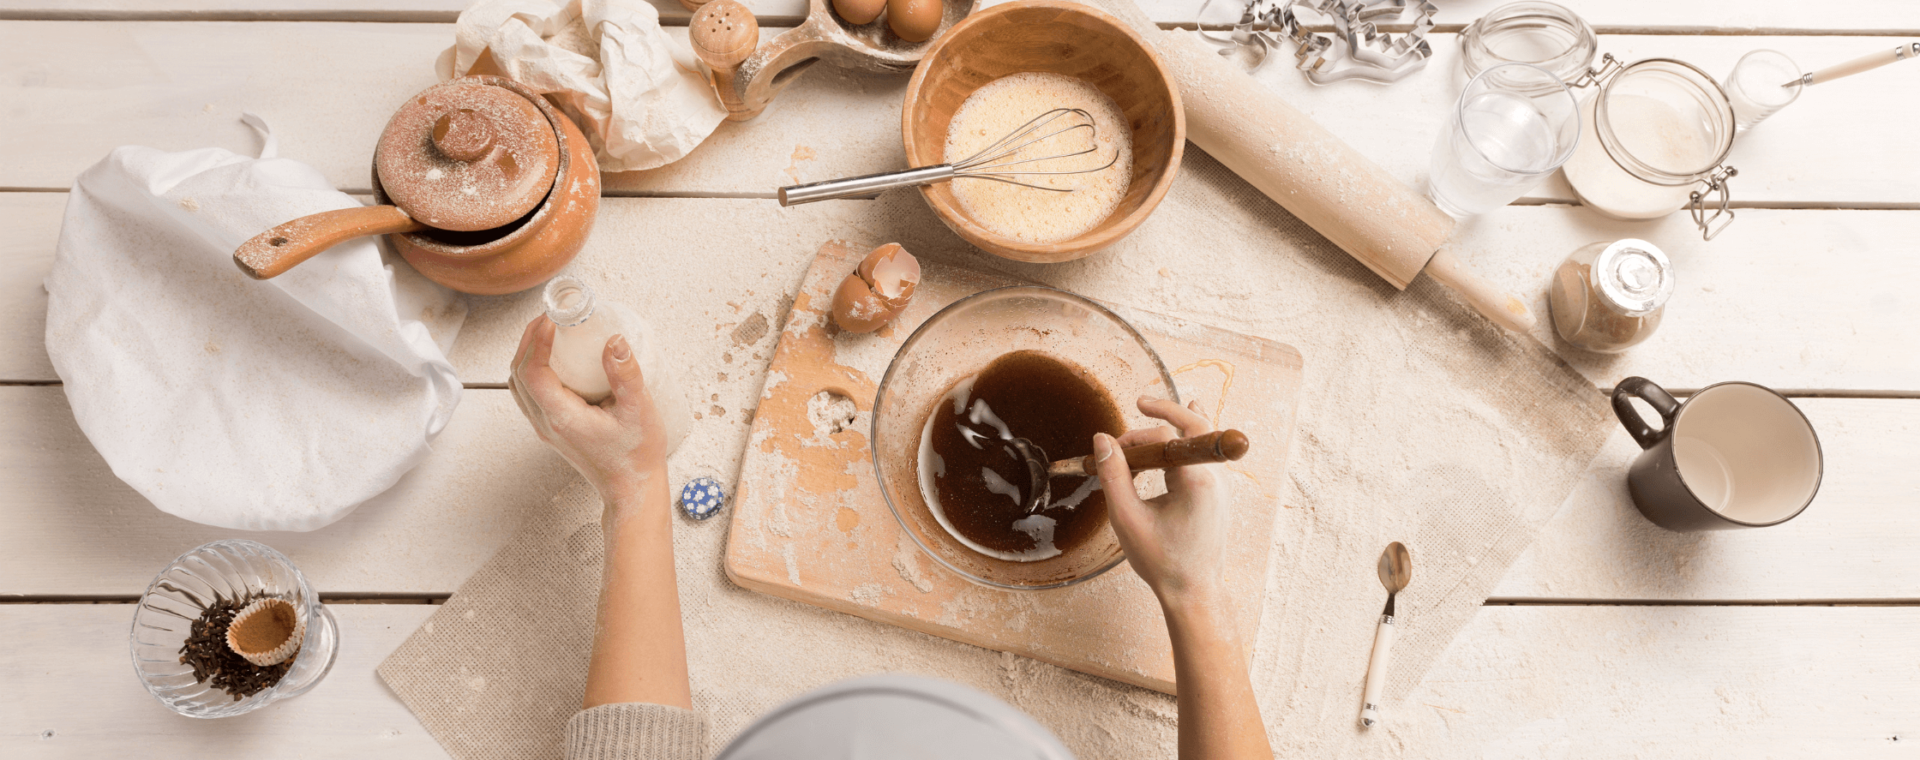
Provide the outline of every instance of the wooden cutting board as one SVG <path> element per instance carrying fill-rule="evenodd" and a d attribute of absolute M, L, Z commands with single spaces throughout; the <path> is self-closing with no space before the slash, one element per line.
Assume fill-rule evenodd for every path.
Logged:
<path fill-rule="evenodd" d="M 733 582 L 750 589 L 1169 693 L 1174 691 L 1173 661 L 1161 612 L 1150 590 L 1125 563 L 1085 583 L 1047 591 L 1009 591 L 977 585 L 949 572 L 921 551 L 896 523 L 876 483 L 868 442 L 876 387 L 898 347 L 921 321 L 955 300 L 983 290 L 1026 282 L 923 261 L 923 279 L 908 310 L 887 327 L 870 335 L 847 334 L 831 323 L 832 292 L 866 253 L 835 240 L 824 245 L 803 280 L 775 352 L 753 423 L 736 492 L 725 567 Z M 1267 586 L 1272 534 L 1294 428 L 1302 359 L 1293 347 L 1132 309 L 1110 306 L 1144 334 L 1174 374 L 1182 400 L 1198 400 L 1217 427 L 1237 427 L 1253 439 L 1249 456 L 1227 466 L 1232 484 L 1235 543 L 1226 562 L 1243 644 L 1251 648 Z M 857 411 L 834 411 L 823 392 L 849 398 Z"/>

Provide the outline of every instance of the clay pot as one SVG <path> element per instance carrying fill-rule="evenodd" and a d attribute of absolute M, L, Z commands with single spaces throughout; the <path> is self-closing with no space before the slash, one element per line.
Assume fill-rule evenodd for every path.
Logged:
<path fill-rule="evenodd" d="M 255 279 L 270 279 L 343 240 L 369 234 L 384 234 L 398 253 L 427 278 L 460 292 L 485 295 L 513 293 L 539 285 L 569 263 L 585 243 L 598 209 L 601 179 L 593 151 L 582 131 L 538 95 L 512 80 L 494 76 L 469 76 L 438 85 L 413 97 L 390 121 L 374 156 L 373 188 L 377 205 L 321 213 L 287 222 L 248 241 L 235 252 L 236 265 Z"/>

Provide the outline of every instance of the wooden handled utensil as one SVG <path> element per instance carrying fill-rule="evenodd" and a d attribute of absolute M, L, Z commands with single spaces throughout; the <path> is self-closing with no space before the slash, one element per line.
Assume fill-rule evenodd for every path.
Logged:
<path fill-rule="evenodd" d="M 281 224 L 243 243 L 234 254 L 235 263 L 245 274 L 255 279 L 268 279 L 279 276 L 300 263 L 342 242 L 362 236 L 414 232 L 428 229 L 402 209 L 389 205 L 377 205 L 322 212 Z"/>
<path fill-rule="evenodd" d="M 1903 60 L 1920 58 L 1920 42 L 1901 44 L 1889 50 L 1883 50 L 1845 62 L 1807 73 L 1798 79 L 1783 83 L 1781 87 L 1807 86 L 1829 82 L 1844 77 L 1860 73 Z"/>
<path fill-rule="evenodd" d="M 1377 572 L 1382 584 L 1388 592 L 1388 598 L 1377 627 L 1363 691 L 1362 708 L 1359 722 L 1363 727 L 1370 728 L 1378 724 L 1382 718 L 1379 705 L 1384 688 L 1392 647 L 1397 634 L 1395 603 L 1396 595 L 1408 586 L 1412 577 L 1411 556 L 1406 546 L 1398 541 L 1388 544 L 1378 561 Z"/>
<path fill-rule="evenodd" d="M 1240 431 L 1230 429 L 1193 437 L 1127 447 L 1121 451 L 1130 469 L 1135 472 L 1188 465 L 1236 461 L 1244 457 L 1250 447 L 1250 439 Z M 1080 475 L 1097 476 L 1097 463 L 1094 456 L 1089 455 L 1052 462 L 1047 470 L 1050 476 Z"/>
<path fill-rule="evenodd" d="M 1134 472 L 1190 465 L 1236 461 L 1244 457 L 1250 448 L 1250 439 L 1241 431 L 1230 429 L 1192 437 L 1126 447 L 1121 452 L 1130 469 Z M 1039 513 L 1051 502 L 1050 479 L 1055 476 L 1077 476 L 1098 477 L 1098 463 L 1093 455 L 1084 456 L 1049 462 L 1043 450 L 1026 439 L 1014 439 L 1013 445 L 1025 460 L 1029 470 L 1030 485 L 1026 505 L 1027 513 Z"/>

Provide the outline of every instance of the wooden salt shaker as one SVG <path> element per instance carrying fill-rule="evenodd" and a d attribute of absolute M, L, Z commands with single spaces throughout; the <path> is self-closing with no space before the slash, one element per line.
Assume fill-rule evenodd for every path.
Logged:
<path fill-rule="evenodd" d="M 689 37 L 694 52 L 711 70 L 711 82 L 728 113 L 728 121 L 745 121 L 758 115 L 760 109 L 749 108 L 734 85 L 736 69 L 757 49 L 759 32 L 757 21 L 751 12 L 737 0 L 712 0 L 699 7 L 691 22 Z"/>

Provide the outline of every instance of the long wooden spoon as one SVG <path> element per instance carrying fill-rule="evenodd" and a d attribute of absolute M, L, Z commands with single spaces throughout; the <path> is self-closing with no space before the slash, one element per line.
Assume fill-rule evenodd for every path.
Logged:
<path fill-rule="evenodd" d="M 1126 447 L 1121 451 L 1130 469 L 1135 472 L 1189 465 L 1235 461 L 1245 456 L 1250 447 L 1250 439 L 1240 431 L 1230 429 L 1192 437 Z M 1095 457 L 1090 455 L 1049 462 L 1043 449 L 1022 438 L 1012 440 L 1013 446 L 1026 461 L 1030 480 L 1026 510 L 1030 514 L 1039 513 L 1051 503 L 1050 479 L 1056 476 L 1081 476 L 1098 477 L 1098 464 Z"/>

